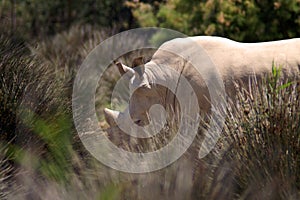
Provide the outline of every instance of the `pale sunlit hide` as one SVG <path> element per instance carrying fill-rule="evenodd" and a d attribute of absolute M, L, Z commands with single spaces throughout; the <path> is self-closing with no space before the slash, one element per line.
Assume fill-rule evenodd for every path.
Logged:
<path fill-rule="evenodd" d="M 166 42 L 157 50 L 150 61 L 144 64 L 140 58 L 134 61 L 137 68 L 130 68 L 120 63 L 116 63 L 120 72 L 130 78 L 130 90 L 134 92 L 131 97 L 128 109 L 122 113 L 106 109 L 104 111 L 106 119 L 110 126 L 115 126 L 115 119 L 122 117 L 131 117 L 135 124 L 142 126 L 149 123 L 149 108 L 154 104 L 160 104 L 166 109 L 175 112 L 179 112 L 176 103 L 176 94 L 173 94 L 164 87 L 156 84 L 156 80 L 162 79 L 176 83 L 175 77 L 167 70 L 163 70 L 159 66 L 168 66 L 183 76 L 189 81 L 197 96 L 200 112 L 206 114 L 210 112 L 211 107 L 209 94 L 206 83 L 213 76 L 210 76 L 210 69 L 203 63 L 198 63 L 205 72 L 205 76 L 199 74 L 191 64 L 186 60 L 168 51 L 170 49 L 178 49 L 182 52 L 186 52 L 186 55 L 192 57 L 201 57 L 204 52 L 208 55 L 210 59 L 216 68 L 225 87 L 225 91 L 228 96 L 233 96 L 235 92 L 234 81 L 246 88 L 249 81 L 249 77 L 255 77 L 259 79 L 272 71 L 272 63 L 282 67 L 282 74 L 286 77 L 298 76 L 300 65 L 300 39 L 291 39 L 271 42 L 253 43 L 240 43 L 225 38 L 206 36 L 197 36 L 188 38 L 176 39 Z M 199 45 L 204 51 L 199 52 L 189 46 L 191 40 Z M 184 98 L 189 98 L 189 95 Z"/>

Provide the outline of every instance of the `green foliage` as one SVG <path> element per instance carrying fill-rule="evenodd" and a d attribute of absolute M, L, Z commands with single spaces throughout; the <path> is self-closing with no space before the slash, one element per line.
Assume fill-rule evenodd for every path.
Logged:
<path fill-rule="evenodd" d="M 300 2 L 296 0 L 292 0 L 286 1 L 282 0 L 270 1 L 257 1 L 253 0 L 245 1 L 234 0 L 224 1 L 211 0 L 203 1 L 181 0 L 170 0 L 157 3 L 137 3 L 133 8 L 133 14 L 141 26 L 156 26 L 174 29 L 189 35 L 215 35 L 222 36 L 241 41 L 262 41 L 286 38 L 299 37 L 300 33 L 299 27 L 300 23 L 299 15 L 300 11 Z"/>
<path fill-rule="evenodd" d="M 99 198 L 96 199 L 103 200 L 115 200 L 120 199 L 120 188 L 121 188 L 120 186 L 111 184 L 111 185 L 106 186 L 106 188 L 100 193 Z"/>
<path fill-rule="evenodd" d="M 278 82 L 281 77 L 281 72 L 282 67 L 281 66 L 277 67 L 275 65 L 273 61 L 272 66 L 272 75 L 270 79 L 268 79 L 269 87 L 270 91 L 275 94 L 279 92 L 279 90 L 281 90 L 287 88 L 293 84 L 293 82 L 287 82 L 283 84 L 283 83 L 279 85 L 278 86 Z"/>
<path fill-rule="evenodd" d="M 135 9 L 133 12 L 133 14 L 135 17 L 139 17 L 139 22 L 141 26 L 145 27 L 150 26 L 148 27 L 153 27 L 157 25 L 158 22 L 154 15 L 152 6 L 148 4 L 142 3 L 139 4 L 139 9 Z"/>
<path fill-rule="evenodd" d="M 21 111 L 22 115 L 20 117 L 25 126 L 35 133 L 36 135 L 40 137 L 45 146 L 46 146 L 47 152 L 41 155 L 41 157 L 35 157 L 32 155 L 28 155 L 28 152 L 19 148 L 17 153 L 14 152 L 17 157 L 16 158 L 20 164 L 26 159 L 31 159 L 32 163 L 35 163 L 35 166 L 30 166 L 37 169 L 41 173 L 48 178 L 66 184 L 72 171 L 72 153 L 74 153 L 72 147 L 72 134 L 70 116 L 63 115 L 49 121 L 44 120 L 30 111 L 25 108 Z"/>
<path fill-rule="evenodd" d="M 4 20 L 0 22 L 1 31 L 8 32 L 11 34 L 18 34 L 27 39 L 49 35 L 53 35 L 57 33 L 68 29 L 75 24 L 89 24 L 95 26 L 114 28 L 118 30 L 134 26 L 130 10 L 124 4 L 125 0 L 84 0 L 86 1 L 78 0 L 67 0 L 63 1 L 57 0 L 48 1 L 32 0 L 14 0 L 10 1 L 6 0 L 0 2 L 0 18 Z"/>

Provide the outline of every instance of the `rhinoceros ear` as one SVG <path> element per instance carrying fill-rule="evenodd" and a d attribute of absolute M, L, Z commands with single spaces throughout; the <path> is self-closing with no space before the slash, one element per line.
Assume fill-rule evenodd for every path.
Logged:
<path fill-rule="evenodd" d="M 111 127 L 114 126 L 116 126 L 116 121 L 120 113 L 121 112 L 116 111 L 106 108 L 104 110 L 104 115 L 107 122 Z"/>
<path fill-rule="evenodd" d="M 141 78 L 143 75 L 145 71 L 144 61 L 144 57 L 142 56 L 140 57 L 138 57 L 134 59 L 132 65 L 135 71 L 138 78 Z"/>
<path fill-rule="evenodd" d="M 114 62 L 116 66 L 117 66 L 119 71 L 122 76 L 126 73 L 128 72 L 130 76 L 133 76 L 135 73 L 135 71 L 131 68 L 119 62 Z"/>
<path fill-rule="evenodd" d="M 132 63 L 132 66 L 133 68 L 141 65 L 144 65 L 144 57 L 142 56 L 135 58 Z"/>

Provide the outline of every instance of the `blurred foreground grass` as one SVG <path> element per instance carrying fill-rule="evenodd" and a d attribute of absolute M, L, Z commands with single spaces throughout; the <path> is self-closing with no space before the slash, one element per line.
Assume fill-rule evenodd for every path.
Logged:
<path fill-rule="evenodd" d="M 0 167 L 0 199 L 7 199 L 300 199 L 300 122 L 299 79 L 284 81 L 277 76 L 280 71 L 275 69 L 260 87 L 254 80 L 249 91 L 238 87 L 237 100 L 227 108 L 227 117 L 222 137 L 213 152 L 201 161 L 191 154 L 186 155 L 167 168 L 147 174 L 128 174 L 109 169 L 94 159 L 83 147 L 74 128 L 71 110 L 72 81 L 82 61 L 93 48 L 113 33 L 108 30 L 96 30 L 88 26 L 73 26 L 69 31 L 59 34 L 54 37 L 28 45 L 12 40 L 4 35 L 0 36 Z M 109 96 L 118 76 L 115 69 L 109 69 L 101 88 L 97 89 L 97 108 L 99 112 L 100 124 L 105 124 L 100 110 L 109 104 Z"/>

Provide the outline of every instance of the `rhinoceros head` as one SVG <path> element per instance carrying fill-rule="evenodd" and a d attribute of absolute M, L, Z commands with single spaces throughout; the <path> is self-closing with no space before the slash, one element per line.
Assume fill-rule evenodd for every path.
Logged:
<path fill-rule="evenodd" d="M 115 63 L 119 71 L 122 76 L 126 76 L 125 78 L 129 79 L 130 100 L 129 103 L 129 115 L 134 123 L 140 126 L 143 126 L 149 124 L 150 118 L 148 113 L 151 106 L 155 104 L 161 104 L 160 99 L 161 99 L 156 87 L 151 84 L 150 72 L 148 72 L 143 60 L 143 57 L 139 57 L 133 61 L 132 68 L 125 65 L 119 62 Z M 120 112 L 107 109 L 104 110 L 106 119 L 110 126 L 114 126 L 116 125 L 114 121 L 120 116 Z"/>

